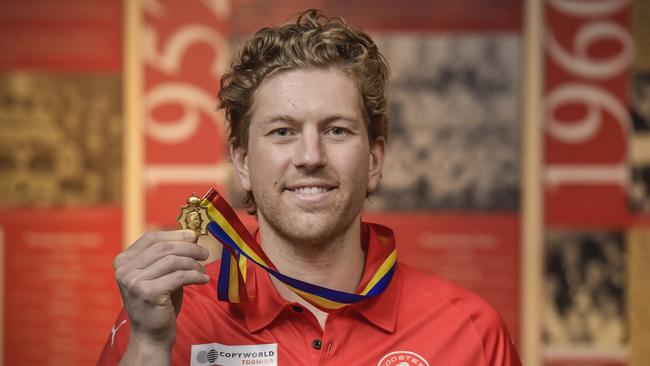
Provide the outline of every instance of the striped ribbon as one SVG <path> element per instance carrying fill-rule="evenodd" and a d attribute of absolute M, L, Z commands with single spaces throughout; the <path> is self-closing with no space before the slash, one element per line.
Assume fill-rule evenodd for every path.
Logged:
<path fill-rule="evenodd" d="M 362 278 L 358 293 L 350 293 L 331 289 L 305 282 L 285 275 L 279 272 L 254 238 L 240 221 L 232 208 L 216 190 L 211 189 L 202 200 L 201 205 L 207 208 L 211 221 L 207 226 L 208 231 L 218 239 L 223 245 L 223 250 L 217 288 L 218 300 L 234 303 L 247 301 L 246 283 L 249 279 L 247 269 L 251 262 L 255 263 L 287 286 L 298 295 L 318 308 L 324 311 L 332 311 L 347 305 L 361 301 L 380 294 L 388 285 L 393 275 L 396 265 L 396 252 L 391 230 L 379 225 L 374 225 L 370 228 L 379 239 L 378 245 L 367 248 L 369 252 L 366 258 L 366 275 Z"/>

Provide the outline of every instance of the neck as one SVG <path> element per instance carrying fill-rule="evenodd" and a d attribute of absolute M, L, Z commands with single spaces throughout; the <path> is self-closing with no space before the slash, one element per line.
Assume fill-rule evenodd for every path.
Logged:
<path fill-rule="evenodd" d="M 317 285 L 345 292 L 355 292 L 363 273 L 365 255 L 361 247 L 360 238 L 360 220 L 358 216 L 346 229 L 342 230 L 339 234 L 321 241 L 298 242 L 280 234 L 261 217 L 259 223 L 261 245 L 265 253 L 273 262 L 279 271 L 288 276 Z"/>

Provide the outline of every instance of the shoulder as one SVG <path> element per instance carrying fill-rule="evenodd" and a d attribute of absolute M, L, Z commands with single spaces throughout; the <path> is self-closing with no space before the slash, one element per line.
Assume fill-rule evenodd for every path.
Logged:
<path fill-rule="evenodd" d="M 402 281 L 403 291 L 407 294 L 417 294 L 429 303 L 432 301 L 445 303 L 449 307 L 459 313 L 472 318 L 500 318 L 499 315 L 493 307 L 477 294 L 448 281 L 400 263 L 398 268 Z"/>
<path fill-rule="evenodd" d="M 411 312 L 435 313 L 436 318 L 448 327 L 456 329 L 468 339 L 474 339 L 480 346 L 487 365 L 519 365 L 518 356 L 505 324 L 497 311 L 487 302 L 477 294 L 452 283 L 403 264 L 399 264 L 398 270 L 402 283 L 402 301 L 399 307 Z M 418 301 L 404 301 L 414 298 Z"/>

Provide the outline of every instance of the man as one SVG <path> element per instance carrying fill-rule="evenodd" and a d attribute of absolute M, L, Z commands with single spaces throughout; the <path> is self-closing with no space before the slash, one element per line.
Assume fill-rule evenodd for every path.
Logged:
<path fill-rule="evenodd" d="M 297 23 L 259 31 L 244 47 L 228 74 L 223 77 L 219 98 L 230 126 L 230 154 L 241 184 L 248 193 L 246 202 L 259 221 L 258 239 L 265 254 L 283 275 L 343 293 L 359 294 L 373 282 L 374 263 L 384 263 L 383 250 L 392 244 L 392 233 L 386 228 L 359 221 L 365 198 L 377 188 L 382 170 L 387 135 L 386 94 L 388 66 L 372 40 L 365 34 L 316 11 L 307 11 L 298 18 Z M 125 308 L 118 318 L 98 364 L 151 365 L 277 365 L 519 365 L 519 361 L 499 314 L 474 294 L 399 264 L 386 278 L 387 287 L 376 296 L 331 311 L 309 301 L 257 266 L 248 266 L 246 289 L 248 300 L 240 303 L 218 302 L 215 290 L 219 261 L 204 267 L 197 261 L 206 260 L 208 251 L 194 244 L 195 234 L 188 231 L 147 233 L 115 259 L 115 271 Z"/>

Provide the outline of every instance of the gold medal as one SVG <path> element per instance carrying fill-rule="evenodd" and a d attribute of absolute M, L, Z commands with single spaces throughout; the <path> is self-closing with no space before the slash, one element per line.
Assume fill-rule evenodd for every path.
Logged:
<path fill-rule="evenodd" d="M 193 192 L 192 196 L 187 199 L 187 205 L 180 208 L 180 213 L 177 219 L 182 229 L 193 230 L 198 236 L 207 234 L 207 225 L 210 220 L 208 215 L 207 208 L 200 205 L 201 199 Z"/>

